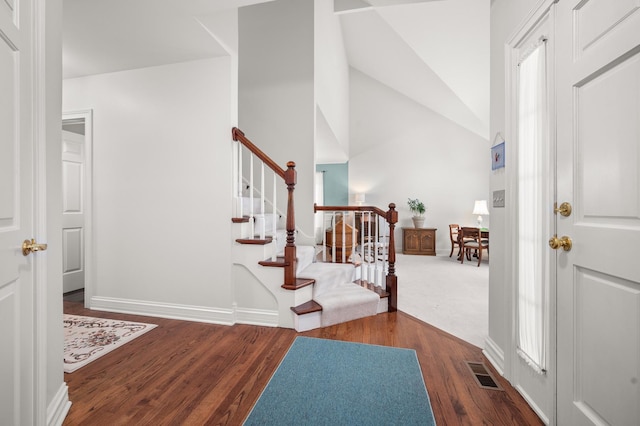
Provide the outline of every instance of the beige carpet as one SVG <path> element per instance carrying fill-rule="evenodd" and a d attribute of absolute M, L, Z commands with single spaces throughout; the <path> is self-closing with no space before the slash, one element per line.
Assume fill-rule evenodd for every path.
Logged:
<path fill-rule="evenodd" d="M 483 349 L 488 332 L 488 286 L 489 266 L 484 255 L 481 266 L 477 268 L 477 260 L 461 264 L 455 258 L 455 254 L 451 259 L 448 255 L 429 256 L 407 255 L 398 254 L 396 261 L 396 273 L 398 277 L 398 309 Z"/>

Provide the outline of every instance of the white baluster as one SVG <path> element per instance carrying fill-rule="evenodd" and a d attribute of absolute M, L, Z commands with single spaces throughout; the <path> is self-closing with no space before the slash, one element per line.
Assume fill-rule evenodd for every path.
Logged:
<path fill-rule="evenodd" d="M 345 263 L 346 259 L 346 216 L 344 211 L 342 214 L 342 232 L 341 230 L 342 238 L 342 242 L 341 240 L 342 246 L 342 250 L 341 257 L 342 263 Z"/>
<path fill-rule="evenodd" d="M 335 263 L 336 261 L 336 215 L 335 210 L 332 214 L 332 262 Z"/>
<path fill-rule="evenodd" d="M 265 168 L 264 162 L 261 162 L 261 179 L 260 183 L 261 187 L 260 194 L 260 239 L 265 240 L 266 224 L 266 219 L 264 215 L 264 200 L 265 190 L 264 179 L 265 181 L 264 172 L 264 166 Z"/>
<path fill-rule="evenodd" d="M 361 240 L 360 253 L 361 258 L 360 267 L 360 280 L 366 280 L 366 266 L 367 262 L 366 257 L 366 248 L 365 225 L 366 221 L 364 219 L 367 212 L 361 212 L 360 221 L 361 226 L 360 233 L 360 242 Z"/>
<path fill-rule="evenodd" d="M 254 238 L 255 234 L 255 229 L 254 206 L 254 166 L 253 153 L 250 156 L 250 165 L 249 194 L 250 226 L 250 238 Z"/>
<path fill-rule="evenodd" d="M 239 216 L 237 217 L 243 218 L 243 202 L 242 198 L 243 196 L 242 192 L 243 182 L 242 176 L 243 172 L 242 167 L 242 147 L 241 143 L 237 142 L 238 167 L 237 174 L 237 191 L 239 203 Z"/>
<path fill-rule="evenodd" d="M 272 207 L 272 221 L 273 237 L 273 241 L 272 262 L 277 260 L 278 243 L 277 228 L 277 197 L 276 174 L 277 173 L 273 172 L 273 184 Z"/>
<path fill-rule="evenodd" d="M 326 262 L 327 258 L 326 237 L 326 225 L 327 215 L 325 211 L 321 211 L 322 219 L 322 238 L 323 258 L 323 262 Z"/>

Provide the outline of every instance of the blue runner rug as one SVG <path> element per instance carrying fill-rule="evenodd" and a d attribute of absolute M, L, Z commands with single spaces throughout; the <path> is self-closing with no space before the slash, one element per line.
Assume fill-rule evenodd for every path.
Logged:
<path fill-rule="evenodd" d="M 429 398 L 415 350 L 303 337 L 297 337 L 250 413 L 244 424 L 249 425 L 435 425 Z"/>

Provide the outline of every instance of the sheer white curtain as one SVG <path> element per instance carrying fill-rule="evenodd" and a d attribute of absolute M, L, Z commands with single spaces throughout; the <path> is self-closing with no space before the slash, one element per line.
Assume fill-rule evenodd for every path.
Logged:
<path fill-rule="evenodd" d="M 533 368 L 540 373 L 545 372 L 548 331 L 547 298 L 548 288 L 548 265 L 546 260 L 548 232 L 545 222 L 548 192 L 546 186 L 549 165 L 547 152 L 549 143 L 548 130 L 548 116 L 545 42 L 541 41 L 527 53 L 520 63 L 518 77 L 518 231 L 517 267 L 518 271 L 517 298 L 518 352 L 529 364 Z"/>

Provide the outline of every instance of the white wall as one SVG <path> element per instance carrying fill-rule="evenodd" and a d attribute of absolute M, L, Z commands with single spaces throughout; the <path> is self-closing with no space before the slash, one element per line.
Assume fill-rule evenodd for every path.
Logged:
<path fill-rule="evenodd" d="M 94 295 L 98 298 L 113 298 L 119 301 L 144 301 L 153 306 L 182 307 L 188 310 L 195 306 L 206 307 L 205 311 L 231 307 L 233 295 L 231 287 L 231 209 L 230 58 L 225 57 L 64 80 L 63 111 L 93 109 L 94 125 L 93 139 L 95 270 Z"/>
<path fill-rule="evenodd" d="M 407 198 L 419 198 L 427 208 L 425 226 L 437 228 L 437 250 L 441 254 L 450 252 L 449 223 L 475 226 L 477 216 L 471 215 L 475 199 L 489 199 L 489 173 L 491 165 L 488 141 L 352 68 L 350 85 L 351 101 L 351 136 L 349 170 L 349 185 L 352 193 L 365 192 L 367 203 L 386 210 L 389 203 L 394 202 L 399 213 L 396 236 L 397 250 L 402 250 L 401 227 L 413 227 L 407 203 Z M 488 227 L 490 223 L 489 217 L 485 217 L 483 224 Z"/>
<path fill-rule="evenodd" d="M 348 161 L 349 149 L 349 67 L 347 59 L 339 16 L 333 13 L 333 0 L 315 0 L 315 101 L 320 111 L 316 120 L 316 127 L 322 126 L 325 119 L 330 131 L 319 130 L 316 136 L 316 163 L 343 163 Z M 332 152 L 331 157 L 328 151 Z"/>
<path fill-rule="evenodd" d="M 246 136 L 285 170 L 288 161 L 296 162 L 297 180 L 295 195 L 296 226 L 303 232 L 296 235 L 297 244 L 305 242 L 304 233 L 308 236 L 306 243 L 314 243 L 313 216 L 315 166 L 314 161 L 314 139 L 315 135 L 314 120 L 314 0 L 280 0 L 280 1 L 239 8 L 239 81 L 238 108 L 239 126 Z M 279 209 L 286 211 L 286 199 L 280 198 Z"/>

